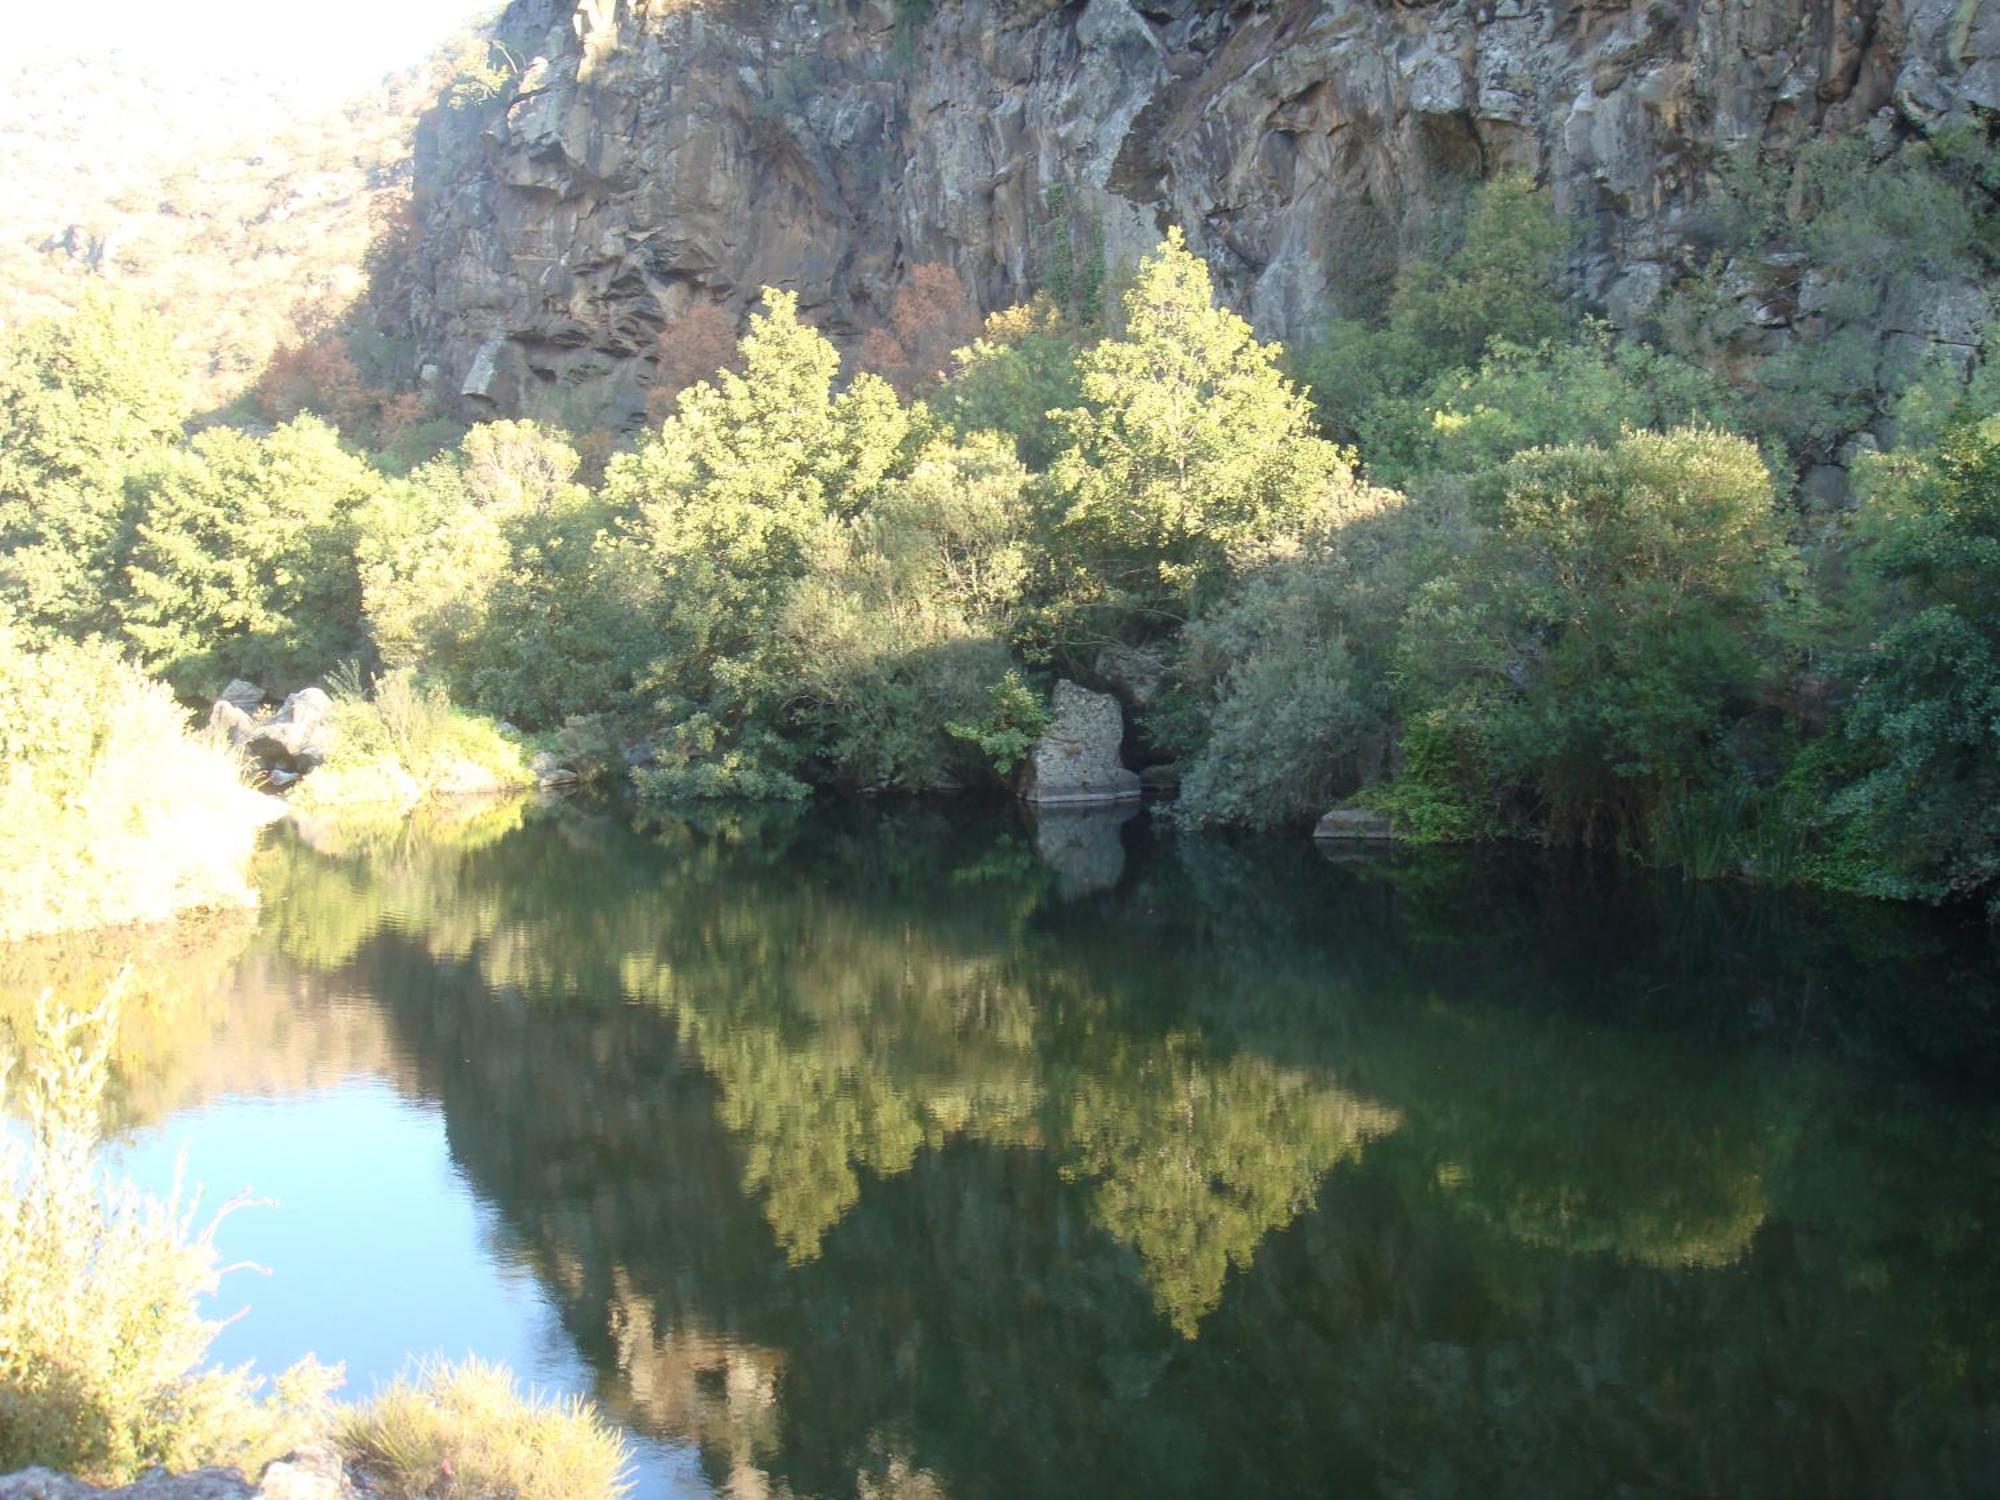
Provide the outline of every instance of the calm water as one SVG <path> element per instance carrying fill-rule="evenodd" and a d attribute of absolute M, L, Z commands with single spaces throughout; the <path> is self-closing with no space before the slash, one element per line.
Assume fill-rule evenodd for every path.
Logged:
<path fill-rule="evenodd" d="M 1033 823 L 1000 810 L 879 808 L 638 827 L 612 811 L 510 808 L 419 829 L 280 842 L 264 858 L 262 914 L 205 928 L 153 963 L 159 993 L 120 1055 L 120 1147 L 135 1175 L 165 1182 L 178 1153 L 214 1197 L 247 1185 L 276 1203 L 231 1215 L 222 1248 L 269 1268 L 227 1283 L 219 1356 L 275 1368 L 312 1349 L 363 1391 L 427 1352 L 498 1356 L 544 1388 L 588 1391 L 640 1439 L 641 1494 L 877 1497 L 1383 1495 L 1967 1496 L 2000 1492 L 2000 968 L 1982 930 L 1880 906 L 1773 898 L 1514 857 L 1335 863 L 1294 841 L 1175 840 L 1140 818 Z"/>

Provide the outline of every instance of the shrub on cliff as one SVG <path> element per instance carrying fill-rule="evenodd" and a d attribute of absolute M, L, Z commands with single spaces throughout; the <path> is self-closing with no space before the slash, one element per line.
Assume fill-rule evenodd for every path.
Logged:
<path fill-rule="evenodd" d="M 159 920 L 185 908 L 252 904 L 245 870 L 271 804 L 243 786 L 235 759 L 190 735 L 186 714 L 163 685 L 149 681 L 106 645 L 57 643 L 42 651 L 28 650 L 12 628 L 0 622 L 0 870 L 0 941 L 91 926 Z"/>

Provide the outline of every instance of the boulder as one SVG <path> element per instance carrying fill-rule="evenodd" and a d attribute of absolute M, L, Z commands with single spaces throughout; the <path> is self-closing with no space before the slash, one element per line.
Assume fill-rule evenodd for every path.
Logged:
<path fill-rule="evenodd" d="M 0 1500 L 356 1500 L 367 1492 L 355 1483 L 338 1453 L 328 1447 L 309 1447 L 268 1464 L 254 1486 L 236 1469 L 206 1468 L 173 1476 L 156 1469 L 128 1486 L 108 1489 L 38 1467 L 0 1478 Z"/>
<path fill-rule="evenodd" d="M 330 750 L 332 701 L 324 691 L 316 687 L 304 689 L 287 697 L 276 716 L 255 725 L 255 733 L 245 742 L 249 753 L 269 766 L 302 773 L 311 770 L 326 761 Z"/>
<path fill-rule="evenodd" d="M 230 703 L 247 715 L 254 715 L 264 702 L 265 694 L 259 686 L 242 679 L 233 679 L 221 692 L 219 701 Z"/>
<path fill-rule="evenodd" d="M 553 753 L 542 751 L 534 755 L 529 762 L 529 768 L 539 787 L 546 789 L 575 785 L 579 779 L 575 771 L 562 763 Z"/>
<path fill-rule="evenodd" d="M 1381 814 L 1359 808 L 1336 808 L 1325 814 L 1314 828 L 1314 840 L 1333 842 L 1392 842 L 1395 837 L 1388 819 Z"/>
<path fill-rule="evenodd" d="M 256 720 L 238 703 L 224 696 L 213 703 L 208 722 L 208 728 L 212 736 L 233 748 L 242 746 L 255 736 L 257 729 Z"/>
<path fill-rule="evenodd" d="M 1093 692 L 1065 679 L 1055 685 L 1050 723 L 1031 751 L 1023 796 L 1029 802 L 1042 805 L 1085 804 L 1134 800 L 1141 796 L 1140 777 L 1122 765 L 1123 713 L 1116 697 Z"/>

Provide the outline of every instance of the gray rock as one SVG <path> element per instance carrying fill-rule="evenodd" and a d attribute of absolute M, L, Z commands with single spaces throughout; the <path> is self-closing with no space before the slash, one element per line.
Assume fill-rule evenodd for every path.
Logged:
<path fill-rule="evenodd" d="M 242 679 L 234 679 L 221 691 L 220 700 L 230 703 L 249 715 L 254 715 L 264 702 L 265 694 L 261 687 Z"/>
<path fill-rule="evenodd" d="M 536 753 L 530 760 L 529 767 L 539 786 L 546 788 L 576 784 L 579 778 L 573 769 L 565 765 L 552 753 L 544 751 Z"/>
<path fill-rule="evenodd" d="M 233 747 L 240 747 L 256 735 L 257 729 L 256 721 L 237 703 L 227 698 L 218 698 L 212 706 L 208 722 L 208 729 L 212 735 Z"/>
<path fill-rule="evenodd" d="M 255 1487 L 236 1469 L 207 1468 L 174 1476 L 155 1469 L 127 1487 L 103 1488 L 38 1467 L 0 1478 L 0 1500 L 356 1500 L 367 1492 L 355 1482 L 337 1452 L 326 1446 L 308 1447 L 268 1464 Z"/>
<path fill-rule="evenodd" d="M 1313 836 L 1316 841 L 1337 842 L 1392 842 L 1395 837 L 1388 819 L 1380 814 L 1360 808 L 1336 808 L 1326 813 L 1315 826 Z"/>
<path fill-rule="evenodd" d="M 312 770 L 327 760 L 331 747 L 332 702 L 324 691 L 314 686 L 288 696 L 276 716 L 258 723 L 252 736 L 245 742 L 248 752 L 268 766 L 302 773 Z"/>
<path fill-rule="evenodd" d="M 1085 804 L 1134 800 L 1142 795 L 1138 775 L 1122 766 L 1123 713 L 1116 697 L 1091 691 L 1063 679 L 1054 686 L 1050 724 L 1031 752 L 1023 797 L 1034 804 Z"/>

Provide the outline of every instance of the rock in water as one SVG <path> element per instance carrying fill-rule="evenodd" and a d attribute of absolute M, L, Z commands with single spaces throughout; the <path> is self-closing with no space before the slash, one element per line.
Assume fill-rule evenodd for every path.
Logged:
<path fill-rule="evenodd" d="M 1040 805 L 1101 803 L 1138 799 L 1142 793 L 1138 775 L 1122 765 L 1123 714 L 1115 696 L 1093 692 L 1065 679 L 1055 685 L 1050 723 L 1032 750 L 1023 798 Z"/>
<path fill-rule="evenodd" d="M 1358 808 L 1336 808 L 1325 814 L 1314 828 L 1314 838 L 1321 841 L 1340 842 L 1389 842 L 1395 837 L 1387 818 L 1378 813 Z"/>

